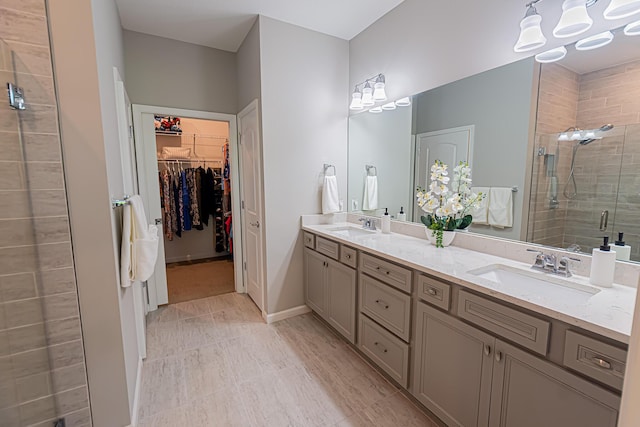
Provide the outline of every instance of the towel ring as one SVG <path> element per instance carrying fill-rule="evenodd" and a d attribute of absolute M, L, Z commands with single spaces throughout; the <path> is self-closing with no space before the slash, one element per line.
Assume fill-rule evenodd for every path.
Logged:
<path fill-rule="evenodd" d="M 328 164 L 324 164 L 324 173 L 326 177 L 327 171 L 328 169 L 333 168 L 334 176 L 336 175 L 336 169 L 334 165 Z"/>
<path fill-rule="evenodd" d="M 121 199 L 112 199 L 112 209 L 114 209 L 118 207 L 124 206 L 129 203 L 129 198 L 132 196 L 127 195 L 123 195 L 125 196 Z"/>
<path fill-rule="evenodd" d="M 377 167 L 372 165 L 365 165 L 365 168 L 368 176 L 377 176 Z M 371 170 L 372 169 L 375 171 L 373 175 L 370 174 Z"/>

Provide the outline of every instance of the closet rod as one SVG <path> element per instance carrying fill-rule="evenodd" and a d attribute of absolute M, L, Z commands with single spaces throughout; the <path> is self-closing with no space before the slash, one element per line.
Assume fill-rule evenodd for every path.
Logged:
<path fill-rule="evenodd" d="M 157 159 L 158 162 L 171 163 L 176 162 L 174 163 L 181 162 L 210 162 L 221 163 L 224 161 L 217 159 L 195 158 L 193 159 Z"/>

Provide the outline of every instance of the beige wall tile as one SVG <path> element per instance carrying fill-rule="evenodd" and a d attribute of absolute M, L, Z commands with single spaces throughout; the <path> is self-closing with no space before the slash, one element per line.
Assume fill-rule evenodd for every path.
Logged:
<path fill-rule="evenodd" d="M 43 134 L 25 134 L 23 137 L 23 141 L 25 149 L 25 161 L 41 161 L 60 162 L 61 160 L 59 137 L 57 135 Z"/>
<path fill-rule="evenodd" d="M 55 243 L 53 244 L 44 244 L 38 245 L 39 267 L 44 270 L 55 269 L 72 266 L 72 255 L 70 243 Z"/>
<path fill-rule="evenodd" d="M 45 331 L 44 324 L 36 324 L 7 330 L 7 334 L 9 339 L 9 348 L 12 353 L 18 353 L 36 349 L 46 347 L 47 343 L 45 335 Z"/>
<path fill-rule="evenodd" d="M 64 217 L 38 218 L 32 221 L 35 229 L 36 243 L 40 244 L 57 243 L 66 242 L 70 241 L 70 235 L 68 217 L 64 216 Z"/>
<path fill-rule="evenodd" d="M 61 392 L 55 395 L 56 404 L 59 412 L 63 414 L 69 412 L 73 412 L 88 407 L 88 392 L 86 386 L 82 386 L 77 388 Z"/>
<path fill-rule="evenodd" d="M 4 9 L 0 8 L 0 39 L 8 41 L 15 41 L 34 44 L 43 46 L 47 46 L 49 42 L 46 19 L 45 17 L 21 12 L 11 9 Z M 18 0 L 11 3 L 18 3 Z"/>
<path fill-rule="evenodd" d="M 0 143 L 2 147 L 2 150 L 0 150 L 0 161 L 22 161 L 22 151 L 20 143 L 20 134 L 16 131 L 4 131 L 0 133 Z M 0 72 L 0 76 L 2 76 L 3 72 Z"/>
<path fill-rule="evenodd" d="M 18 246 L 33 245 L 35 242 L 35 236 L 33 228 L 33 222 L 29 219 L 16 219 L 14 220 L 0 220 L 0 248 L 13 247 Z"/>
<path fill-rule="evenodd" d="M 21 218 L 31 217 L 28 191 L 0 191 L 0 199 L 3 200 L 3 207 L 0 211 L 0 219 Z"/>
<path fill-rule="evenodd" d="M 20 406 L 20 415 L 23 425 L 28 425 L 54 418 L 56 415 L 56 411 L 55 402 L 53 396 L 43 397 L 43 398 L 25 403 Z"/>
<path fill-rule="evenodd" d="M 31 246 L 26 247 L 6 248 L 0 248 L 0 271 L 6 274 L 11 274 L 28 272 L 36 270 L 35 253 L 35 247 Z"/>
<path fill-rule="evenodd" d="M 47 322 L 46 327 L 46 332 L 49 345 L 55 345 L 77 340 L 82 338 L 80 331 L 80 322 L 78 317 L 73 318 L 57 320 Z"/>
<path fill-rule="evenodd" d="M 57 345 L 53 345 L 49 348 L 51 369 L 59 369 L 75 365 L 84 362 L 84 356 L 82 344 L 83 343 L 79 340 Z"/>
<path fill-rule="evenodd" d="M 44 0 L 0 0 L 0 7 L 4 8 L 13 9 L 20 11 L 27 12 L 31 14 L 39 15 L 44 16 L 46 13 L 45 7 Z"/>
<path fill-rule="evenodd" d="M 89 410 L 90 409 L 86 408 L 81 410 L 66 414 L 61 414 L 65 416 L 66 427 L 91 427 L 91 415 Z M 180 424 L 176 424 L 177 427 Z"/>
<path fill-rule="evenodd" d="M 59 294 L 42 298 L 43 304 L 44 317 L 46 321 L 68 318 L 78 316 L 78 302 L 76 292 L 69 292 L 71 293 Z"/>
<path fill-rule="evenodd" d="M 11 301 L 37 297 L 35 282 L 35 277 L 33 273 L 23 273 L 21 274 L 17 274 L 4 276 L 0 276 L 0 301 Z"/>
<path fill-rule="evenodd" d="M 49 358 L 49 354 L 46 348 L 41 348 L 35 350 L 29 351 L 16 355 L 10 357 L 12 373 L 14 378 L 19 378 L 44 372 L 48 372 L 50 368 Z"/>
<path fill-rule="evenodd" d="M 63 293 L 74 292 L 76 291 L 74 270 L 70 267 L 52 270 L 43 270 L 39 275 L 38 291 L 40 295 L 53 295 Z"/>
<path fill-rule="evenodd" d="M 5 315 L 5 305 L 4 303 L 0 303 L 0 330 L 2 330 L 7 329 L 7 325 Z M 4 378 L 2 377 L 0 376 L 0 378 Z"/>
<path fill-rule="evenodd" d="M 60 215 L 68 216 L 65 191 L 62 189 L 57 190 L 31 190 L 29 193 L 31 200 L 32 213 L 34 217 L 53 216 L 62 216 Z"/>
<path fill-rule="evenodd" d="M 23 377 L 16 380 L 16 385 L 19 401 L 22 403 L 51 395 L 50 372 L 45 372 L 39 374 Z"/>
<path fill-rule="evenodd" d="M 53 79 L 51 76 L 42 76 L 25 73 L 16 73 L 15 78 L 16 84 L 24 89 L 24 97 L 30 108 L 34 107 L 36 104 L 41 105 L 55 105 L 56 103 Z M 23 114 L 18 113 L 22 118 Z"/>
<path fill-rule="evenodd" d="M 28 133 L 49 133 L 54 134 L 58 133 L 58 124 L 56 110 L 55 106 L 29 104 L 29 108 L 20 112 L 19 115 L 23 132 Z"/>
<path fill-rule="evenodd" d="M 0 115 L 2 116 L 2 120 L 0 120 L 0 131 L 7 132 L 18 132 L 19 128 L 18 123 L 18 115 L 17 111 L 10 108 L 7 102 L 2 102 L 0 105 Z M 9 76 L 6 72 L 0 73 L 5 76 L 4 79 L 9 78 L 8 82 L 9 81 L 13 81 L 13 78 Z M 3 90 L 6 90 L 6 86 Z"/>
<path fill-rule="evenodd" d="M 64 189 L 63 173 L 62 168 L 62 164 L 57 162 L 27 162 L 25 173 L 27 178 L 28 188 L 32 190 L 38 190 L 42 189 L 47 190 L 57 189 L 60 190 Z"/>
<path fill-rule="evenodd" d="M 8 426 L 20 425 L 20 414 L 18 405 L 10 408 L 0 409 L 0 419 L 7 423 Z"/>
<path fill-rule="evenodd" d="M 37 324 L 43 322 L 43 311 L 42 300 L 38 298 L 29 299 L 7 303 L 5 303 L 5 309 L 8 328 L 14 328 L 28 325 Z"/>
<path fill-rule="evenodd" d="M 1 162 L 0 173 L 0 190 L 17 190 L 25 188 L 25 172 L 23 166 L 20 162 Z"/>
<path fill-rule="evenodd" d="M 2 376 L 2 381 L 0 381 L 0 410 L 10 407 L 18 405 L 18 397 L 15 382 L 11 376 Z M 1 415 L 0 411 L 0 420 L 2 420 Z"/>
<path fill-rule="evenodd" d="M 11 50 L 10 54 L 13 61 L 12 67 L 7 69 L 12 70 L 14 66 L 17 73 L 27 73 L 45 76 L 52 76 L 52 72 L 51 59 L 48 46 L 39 46 L 30 44 L 8 41 L 7 48 Z"/>
<path fill-rule="evenodd" d="M 86 373 L 84 363 L 80 363 L 69 367 L 58 369 L 51 372 L 53 388 L 58 392 L 64 391 L 76 388 L 81 386 L 86 385 Z"/>
<path fill-rule="evenodd" d="M 5 330 L 0 330 L 0 357 L 7 356 L 11 354 L 11 351 L 9 339 L 9 332 Z"/>

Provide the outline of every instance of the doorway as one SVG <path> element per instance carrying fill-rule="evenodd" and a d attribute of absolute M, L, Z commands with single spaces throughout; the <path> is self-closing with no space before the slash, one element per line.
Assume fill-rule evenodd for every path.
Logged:
<path fill-rule="evenodd" d="M 148 282 L 148 305 L 151 312 L 161 305 L 199 299 L 234 291 L 245 292 L 242 275 L 241 252 L 239 201 L 237 161 L 237 139 L 236 118 L 232 115 L 158 107 L 134 105 L 134 126 L 140 193 L 144 200 L 149 221 L 157 223 L 162 235 L 155 272 Z"/>

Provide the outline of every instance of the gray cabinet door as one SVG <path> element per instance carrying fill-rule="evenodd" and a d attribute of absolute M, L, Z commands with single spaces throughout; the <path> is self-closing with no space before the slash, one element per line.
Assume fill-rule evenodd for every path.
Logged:
<path fill-rule="evenodd" d="M 620 398 L 615 395 L 552 364 L 498 340 L 495 351 L 494 377 L 492 385 L 490 426 L 509 427 L 616 427 Z"/>
<path fill-rule="evenodd" d="M 416 340 L 414 356 L 412 394 L 449 426 L 460 426 L 471 427 L 488 425 L 493 361 L 492 355 L 495 338 L 421 302 L 416 305 Z"/>
<path fill-rule="evenodd" d="M 327 268 L 326 283 L 328 296 L 327 313 L 327 321 L 350 342 L 355 344 L 356 330 L 356 271 L 336 261 L 329 260 Z"/>
<path fill-rule="evenodd" d="M 307 306 L 324 318 L 326 318 L 327 296 L 327 292 L 325 284 L 325 272 L 328 259 L 312 250 L 304 248 L 304 273 L 305 299 Z"/>

